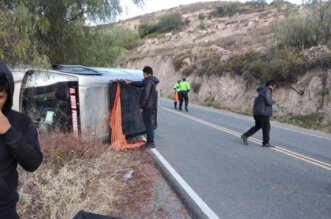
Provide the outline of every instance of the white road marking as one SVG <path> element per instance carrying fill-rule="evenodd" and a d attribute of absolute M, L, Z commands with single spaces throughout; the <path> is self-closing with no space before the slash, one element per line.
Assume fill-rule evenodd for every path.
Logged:
<path fill-rule="evenodd" d="M 315 159 L 296 152 L 277 146 L 270 148 L 271 149 L 287 155 L 315 165 L 320 167 L 331 171 L 331 164 L 321 161 Z M 215 124 L 196 118 L 187 114 L 185 114 L 166 108 L 162 107 L 162 109 L 189 119 L 205 125 L 214 128 L 223 132 L 237 137 L 241 137 L 242 134 L 234 131 Z M 249 141 L 259 144 L 263 143 L 260 140 L 253 138 L 249 138 Z"/>
<path fill-rule="evenodd" d="M 229 112 L 224 112 L 220 110 L 216 109 L 210 109 L 207 107 L 200 106 L 195 104 L 190 104 L 195 108 L 203 110 L 210 112 L 217 113 L 222 115 L 229 116 L 236 118 L 242 119 L 248 121 L 254 121 L 253 119 L 247 118 L 243 116 L 237 115 L 233 113 Z M 331 141 L 331 139 L 327 137 L 322 136 L 314 134 L 308 133 L 301 131 L 291 129 L 279 126 L 280 125 L 275 125 L 274 121 L 273 123 L 272 121 L 273 127 L 286 130 L 289 131 L 298 133 L 302 134 L 319 138 Z M 170 100 L 162 99 L 168 101 Z"/>
<path fill-rule="evenodd" d="M 175 179 L 185 191 L 199 207 L 206 215 L 208 218 L 213 219 L 219 219 L 219 218 L 216 214 L 199 196 L 190 186 L 168 162 L 156 149 L 151 149 L 151 150 L 154 154 Z"/>

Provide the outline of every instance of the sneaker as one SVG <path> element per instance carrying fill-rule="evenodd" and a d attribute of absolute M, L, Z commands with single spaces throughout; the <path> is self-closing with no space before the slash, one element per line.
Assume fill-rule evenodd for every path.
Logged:
<path fill-rule="evenodd" d="M 265 144 L 263 144 L 262 147 L 275 147 L 269 143 Z"/>
<path fill-rule="evenodd" d="M 241 135 L 241 139 L 243 140 L 244 144 L 249 145 L 247 139 L 248 139 L 245 135 Z"/>

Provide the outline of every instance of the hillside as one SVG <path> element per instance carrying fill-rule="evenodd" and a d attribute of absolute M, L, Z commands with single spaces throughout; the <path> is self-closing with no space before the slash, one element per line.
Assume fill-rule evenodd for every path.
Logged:
<path fill-rule="evenodd" d="M 126 56 L 119 61 L 119 66 L 140 69 L 145 65 L 151 65 L 161 81 L 160 86 L 163 96 L 170 98 L 174 82 L 183 77 L 187 78 L 192 84 L 191 100 L 202 104 L 248 114 L 251 110 L 253 100 L 256 95 L 255 89 L 257 85 L 270 78 L 277 79 L 280 83 L 280 88 L 275 93 L 276 104 L 274 117 L 281 121 L 291 122 L 311 128 L 316 128 L 331 132 L 331 106 L 330 102 L 331 78 L 331 60 L 330 45 L 326 44 L 302 49 L 301 51 L 294 51 L 287 49 L 277 49 L 277 41 L 273 32 L 275 23 L 284 19 L 286 15 L 294 11 L 300 14 L 308 13 L 304 7 L 285 4 L 263 6 L 251 4 L 212 2 L 187 5 L 142 16 L 117 23 L 117 25 L 136 31 L 144 24 L 154 23 L 168 15 L 181 15 L 184 24 L 180 29 L 162 33 L 151 34 L 141 39 L 139 45 Z"/>

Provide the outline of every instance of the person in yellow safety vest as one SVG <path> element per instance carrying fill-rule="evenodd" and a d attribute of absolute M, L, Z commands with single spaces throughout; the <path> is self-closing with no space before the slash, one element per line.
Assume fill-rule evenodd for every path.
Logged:
<path fill-rule="evenodd" d="M 179 88 L 181 82 L 179 79 L 178 81 L 174 86 L 174 93 L 173 97 L 174 103 L 174 108 L 177 109 L 177 104 L 179 101 L 179 93 L 180 89 Z"/>
<path fill-rule="evenodd" d="M 179 106 L 179 110 L 182 111 L 182 106 L 184 101 L 185 103 L 185 109 L 187 113 L 188 111 L 188 105 L 189 101 L 188 96 L 188 92 L 190 92 L 190 85 L 186 80 L 186 78 L 183 78 L 182 82 L 179 85 L 179 99 L 180 101 Z"/>

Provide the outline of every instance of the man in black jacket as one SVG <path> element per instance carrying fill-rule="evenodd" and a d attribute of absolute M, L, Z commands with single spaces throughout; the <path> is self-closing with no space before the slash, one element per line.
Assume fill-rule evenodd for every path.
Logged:
<path fill-rule="evenodd" d="M 154 76 L 153 75 L 153 70 L 151 67 L 147 66 L 143 69 L 144 76 L 144 80 L 142 81 L 136 82 L 126 81 L 126 83 L 131 84 L 134 86 L 140 87 L 142 90 L 142 92 L 140 100 L 140 110 L 142 113 L 143 121 L 146 128 L 147 136 L 147 141 L 145 145 L 145 147 L 147 147 L 151 148 L 155 147 L 154 138 L 154 128 L 153 119 L 156 115 L 157 107 L 157 98 L 158 100 L 157 94 L 156 87 L 159 82 L 159 80 Z"/>
<path fill-rule="evenodd" d="M 262 128 L 263 134 L 263 142 L 262 146 L 265 147 L 274 147 L 269 143 L 270 137 L 269 138 L 270 128 L 270 118 L 272 115 L 272 106 L 275 102 L 272 97 L 272 93 L 274 89 L 275 90 L 277 86 L 277 82 L 273 80 L 267 81 L 265 86 L 259 86 L 257 89 L 258 95 L 255 99 L 253 107 L 253 114 L 255 121 L 255 126 L 253 127 L 241 136 L 242 139 L 245 144 L 248 145 L 248 143 L 247 139 L 252 135 Z"/>
<path fill-rule="evenodd" d="M 39 145 L 37 131 L 31 119 L 23 114 L 12 110 L 14 86 L 14 82 L 12 74 L 4 63 L 0 63 L 0 145 L 0 219 L 15 219 L 19 218 L 16 209 L 16 203 L 18 200 L 19 196 L 17 192 L 18 182 L 18 175 L 17 168 L 18 164 L 27 171 L 31 172 L 35 170 L 40 166 L 43 157 Z"/>

